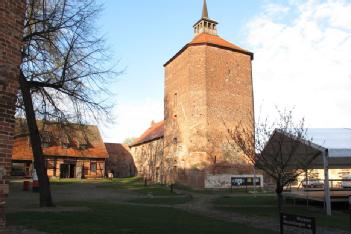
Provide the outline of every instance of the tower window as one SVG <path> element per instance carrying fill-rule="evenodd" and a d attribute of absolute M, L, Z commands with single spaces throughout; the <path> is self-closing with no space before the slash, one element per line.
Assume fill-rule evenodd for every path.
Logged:
<path fill-rule="evenodd" d="M 174 93 L 174 104 L 173 102 L 174 107 L 177 107 L 177 105 L 178 99 L 177 101 L 178 97 L 178 94 L 176 93 Z"/>

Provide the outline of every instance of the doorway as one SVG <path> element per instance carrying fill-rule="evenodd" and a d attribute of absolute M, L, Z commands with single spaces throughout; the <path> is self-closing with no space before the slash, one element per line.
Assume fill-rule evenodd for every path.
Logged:
<path fill-rule="evenodd" d="M 76 165 L 74 164 L 61 164 L 60 167 L 60 178 L 75 178 L 75 169 Z"/>

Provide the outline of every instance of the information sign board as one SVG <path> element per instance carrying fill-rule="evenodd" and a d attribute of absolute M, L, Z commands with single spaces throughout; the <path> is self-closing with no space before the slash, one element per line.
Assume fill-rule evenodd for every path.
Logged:
<path fill-rule="evenodd" d="M 314 217 L 310 217 L 297 215 L 282 213 L 280 213 L 280 228 L 281 234 L 285 233 L 284 232 L 284 226 L 291 226 L 300 228 L 304 229 L 308 229 L 312 231 L 313 234 L 316 234 L 316 230 L 315 219 Z"/>
<path fill-rule="evenodd" d="M 254 180 L 256 186 L 260 186 L 261 182 L 261 178 L 259 177 L 253 178 L 255 177 L 231 177 L 231 185 L 234 186 L 253 186 L 254 184 Z"/>

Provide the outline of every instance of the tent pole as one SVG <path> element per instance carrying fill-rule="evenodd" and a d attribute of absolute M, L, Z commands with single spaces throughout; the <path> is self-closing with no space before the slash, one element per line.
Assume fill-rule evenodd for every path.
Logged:
<path fill-rule="evenodd" d="M 328 157 L 328 149 L 325 149 L 325 151 L 323 153 L 324 174 L 324 192 L 325 200 L 324 198 L 326 205 L 326 212 L 328 216 L 331 216 L 331 203 L 330 196 L 329 179 L 329 174 Z"/>

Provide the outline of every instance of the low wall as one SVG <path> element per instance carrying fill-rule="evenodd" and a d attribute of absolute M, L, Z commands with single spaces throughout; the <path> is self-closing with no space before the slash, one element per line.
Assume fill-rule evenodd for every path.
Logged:
<path fill-rule="evenodd" d="M 253 185 L 247 185 L 249 186 L 243 185 L 245 184 L 240 185 L 240 181 L 243 179 L 253 179 L 254 175 L 252 174 L 241 175 L 225 174 L 219 174 L 213 175 L 209 174 L 205 176 L 205 188 L 211 189 L 232 188 L 238 188 L 253 187 Z M 256 179 L 259 179 L 259 185 L 255 185 L 258 187 L 263 187 L 263 175 L 256 175 Z M 232 186 L 232 178 L 236 178 L 235 185 Z"/>

